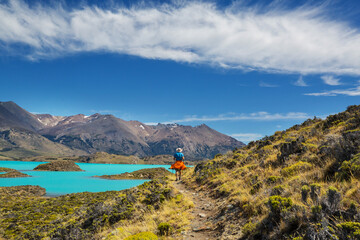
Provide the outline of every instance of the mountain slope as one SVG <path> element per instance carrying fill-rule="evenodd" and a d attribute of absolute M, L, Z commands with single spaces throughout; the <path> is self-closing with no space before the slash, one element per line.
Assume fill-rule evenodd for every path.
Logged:
<path fill-rule="evenodd" d="M 223 153 L 234 148 L 244 146 L 244 144 L 230 137 L 220 133 L 204 125 L 195 127 L 172 124 L 167 125 L 161 124 L 154 126 L 149 126 L 137 121 L 126 121 L 117 118 L 111 115 L 105 115 L 95 114 L 85 119 L 71 120 L 65 124 L 60 122 L 55 126 L 42 129 L 40 133 L 52 140 L 74 148 L 80 149 L 91 153 L 99 151 L 125 155 L 136 155 L 141 157 L 148 156 L 166 154 L 171 154 L 176 147 L 183 147 L 187 159 L 192 160 L 198 159 L 211 158 L 218 153 Z"/>
<path fill-rule="evenodd" d="M 187 158 L 192 159 L 198 159 L 211 158 L 219 153 L 224 153 L 229 150 L 242 147 L 244 144 L 230 137 L 220 133 L 210 128 L 204 124 L 195 127 L 187 126 L 181 126 L 176 124 L 164 125 L 160 124 L 153 127 L 154 131 L 146 140 L 152 150 L 158 154 L 168 154 L 172 152 L 175 146 L 183 148 Z"/>
<path fill-rule="evenodd" d="M 104 115 L 96 114 L 87 118 L 83 115 L 81 116 L 77 116 L 77 122 L 74 116 L 64 120 L 53 127 L 42 129 L 40 133 L 52 140 L 66 145 L 72 147 L 86 151 L 90 153 L 101 151 L 112 153 L 127 155 L 136 155 L 143 156 L 150 152 L 149 146 L 140 138 L 134 134 L 125 121 L 117 118 L 111 115 Z"/>
<path fill-rule="evenodd" d="M 64 155 L 82 155 L 87 153 L 76 149 L 75 150 L 61 144 L 52 142 L 36 132 L 44 127 L 44 125 L 37 116 L 28 112 L 13 102 L 0 102 L 0 157 L 17 159 L 25 157 L 45 155 L 45 156 Z"/>
<path fill-rule="evenodd" d="M 36 116 L 30 113 L 23 109 L 13 102 L 0 102 L 0 127 L 14 127 L 21 128 L 33 131 L 36 131 L 42 128 L 43 128 L 43 124 L 36 118 Z"/>
<path fill-rule="evenodd" d="M 49 114 L 32 114 L 28 112 L 12 102 L 0 102 L 0 126 L 3 130 L 16 129 L 17 137 L 17 141 L 20 141 L 21 136 L 33 135 L 32 143 L 34 146 L 27 146 L 24 142 L 13 145 L 6 137 L 0 141 L 0 149 L 10 150 L 13 149 L 13 154 L 5 154 L 3 155 L 16 157 L 16 152 L 22 157 L 29 153 L 29 156 L 33 156 L 45 151 L 49 155 L 53 154 L 57 155 L 62 152 L 70 155 L 87 154 L 98 152 L 105 152 L 113 154 L 128 155 L 134 155 L 142 157 L 166 154 L 172 154 L 175 148 L 180 147 L 184 149 L 185 156 L 187 160 L 196 160 L 210 158 L 219 153 L 224 153 L 229 150 L 244 146 L 244 144 L 230 137 L 220 133 L 204 125 L 195 127 L 172 124 L 169 125 L 159 124 L 155 126 L 149 126 L 137 121 L 127 121 L 117 118 L 112 115 L 106 115 L 96 114 L 89 116 L 81 114 L 66 117 L 60 116 L 53 116 Z M 39 134 L 56 144 L 52 146 L 39 146 L 42 144 L 50 144 L 39 137 Z M 39 141 L 36 144 L 35 138 Z M 39 150 L 40 149 L 39 153 L 33 153 Z M 19 134 L 20 131 L 25 133 Z M 20 145 L 25 147 L 17 147 Z M 55 148 L 62 148 L 61 150 Z"/>
<path fill-rule="evenodd" d="M 212 211 L 216 213 L 214 219 L 208 219 L 211 223 L 210 228 L 216 231 L 216 239 L 295 239 L 300 240 L 321 239 L 359 239 L 360 233 L 360 169 L 360 106 L 349 106 L 346 111 L 329 117 L 325 120 L 317 119 L 310 119 L 285 131 L 280 131 L 271 136 L 250 143 L 245 147 L 196 166 L 193 172 L 188 172 L 183 179 L 189 187 L 195 187 L 197 192 L 201 192 L 212 197 L 216 203 Z"/>
<path fill-rule="evenodd" d="M 20 159 L 25 157 L 38 156 L 64 156 L 83 155 L 87 153 L 77 149 L 72 149 L 64 145 L 50 141 L 50 140 L 38 134 L 28 130 L 23 129 L 11 128 L 2 128 L 0 131 L 0 156 L 10 158 L 16 159 Z"/>

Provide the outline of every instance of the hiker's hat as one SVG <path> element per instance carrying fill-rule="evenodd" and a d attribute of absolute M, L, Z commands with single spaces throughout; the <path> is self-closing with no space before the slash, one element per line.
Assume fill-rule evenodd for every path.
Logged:
<path fill-rule="evenodd" d="M 182 152 L 182 149 L 181 148 L 177 148 L 176 151 L 178 152 Z"/>

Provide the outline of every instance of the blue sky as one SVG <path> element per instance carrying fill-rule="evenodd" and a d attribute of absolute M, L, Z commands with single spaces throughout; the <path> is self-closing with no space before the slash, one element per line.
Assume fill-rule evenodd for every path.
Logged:
<path fill-rule="evenodd" d="M 359 3 L 352 1 L 295 1 L 258 1 L 113 1 L 52 1 L 0 1 L 0 65 L 1 101 L 13 101 L 31 112 L 66 116 L 81 113 L 88 115 L 96 113 L 111 114 L 126 120 L 138 120 L 147 124 L 164 123 L 176 123 L 195 126 L 204 123 L 217 130 L 243 141 L 248 142 L 287 128 L 314 116 L 322 117 L 345 110 L 348 105 L 359 104 L 360 88 L 360 62 Z"/>

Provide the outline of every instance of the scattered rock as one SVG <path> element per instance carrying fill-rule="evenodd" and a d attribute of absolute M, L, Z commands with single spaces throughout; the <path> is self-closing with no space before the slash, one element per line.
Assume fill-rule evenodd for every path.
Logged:
<path fill-rule="evenodd" d="M 49 163 L 41 164 L 34 168 L 35 171 L 83 171 L 80 167 L 73 162 L 72 161 L 64 160 L 57 160 L 59 161 L 54 161 Z"/>
<path fill-rule="evenodd" d="M 201 227 L 195 227 L 191 230 L 193 230 L 193 232 L 198 232 L 211 230 L 211 228 L 207 226 L 203 226 Z"/>
<path fill-rule="evenodd" d="M 206 214 L 202 213 L 197 214 L 202 218 L 205 218 L 206 216 Z"/>

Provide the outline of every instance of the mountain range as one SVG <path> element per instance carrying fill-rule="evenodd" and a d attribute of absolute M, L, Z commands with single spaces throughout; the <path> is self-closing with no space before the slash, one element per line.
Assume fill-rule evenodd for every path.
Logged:
<path fill-rule="evenodd" d="M 102 115 L 97 113 L 90 116 L 81 114 L 70 116 L 53 116 L 49 114 L 33 114 L 25 110 L 13 102 L 0 102 L 0 156 L 14 158 L 44 155 L 74 156 L 91 154 L 97 152 L 104 152 L 123 155 L 134 155 L 142 157 L 166 154 L 171 154 L 177 146 L 183 148 L 188 160 L 212 158 L 214 155 L 245 146 L 242 142 L 214 130 L 204 124 L 195 127 L 172 124 L 147 125 L 138 121 L 126 121 L 111 115 Z"/>

